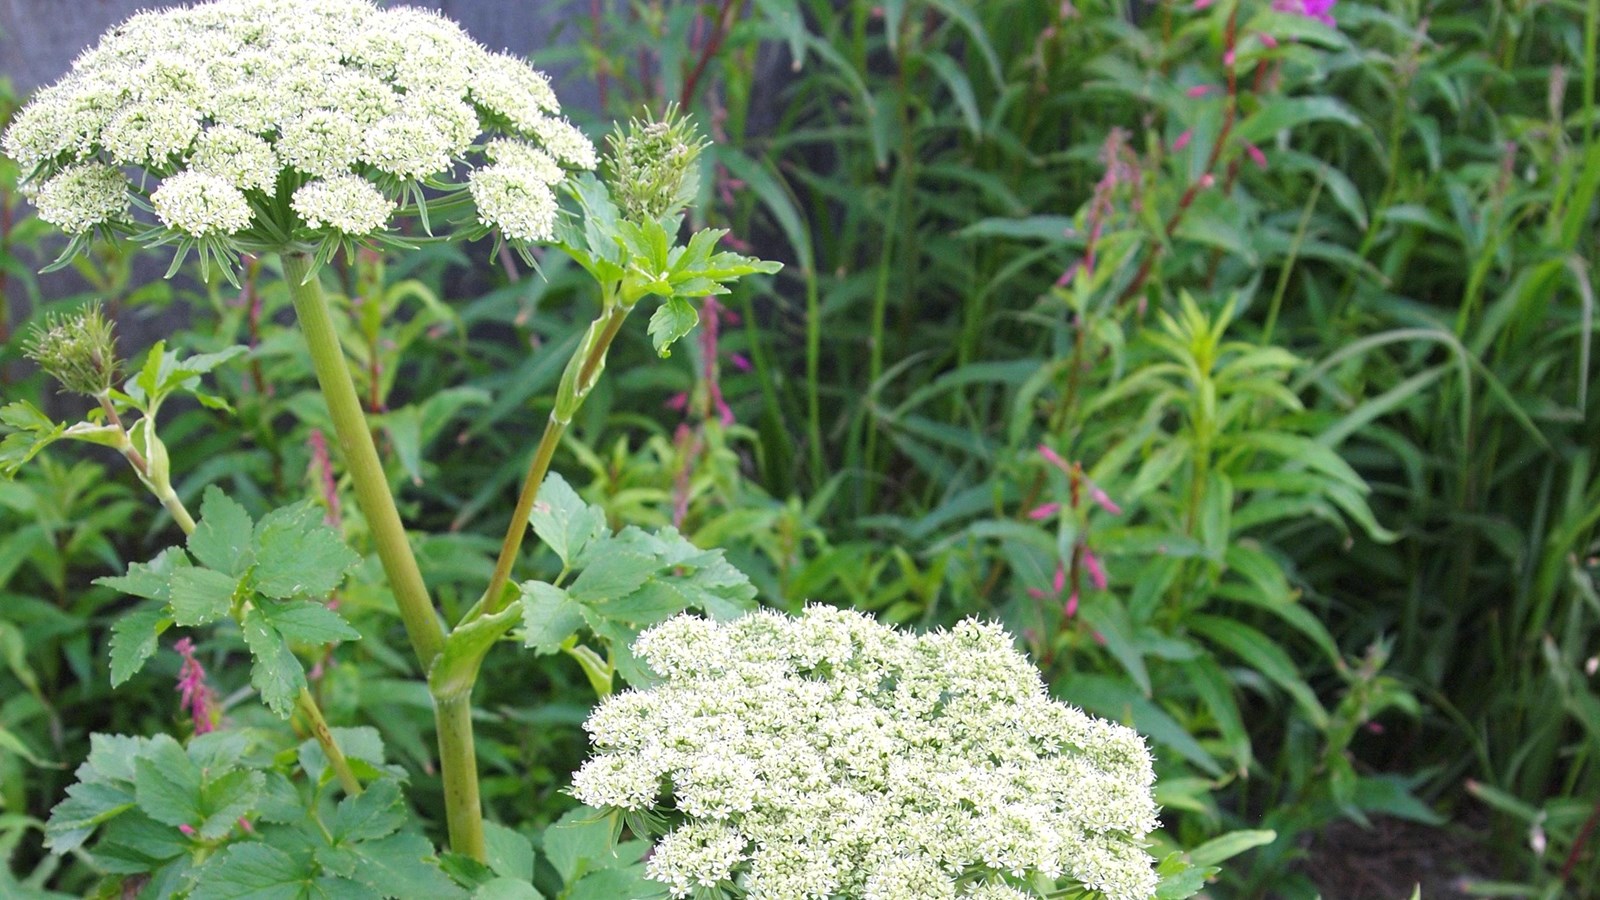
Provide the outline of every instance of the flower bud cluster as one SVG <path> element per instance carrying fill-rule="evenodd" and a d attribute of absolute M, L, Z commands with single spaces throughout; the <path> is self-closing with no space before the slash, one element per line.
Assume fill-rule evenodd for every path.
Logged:
<path fill-rule="evenodd" d="M 878 900 L 972 897 L 1012 900 L 1029 897 L 1034 877 L 1067 878 L 1115 900 L 1149 898 L 1158 884 L 1143 840 L 1157 825 L 1151 758 L 1141 737 L 1128 728 L 1098 719 L 1048 697 L 1037 672 L 1000 626 L 968 619 L 953 629 L 919 636 L 897 631 L 855 612 L 813 605 L 798 619 L 763 611 L 724 624 L 681 615 L 643 633 L 634 647 L 663 682 L 608 698 L 586 722 L 596 753 L 575 776 L 574 794 L 592 807 L 674 813 L 683 823 L 664 837 L 648 861 L 648 872 L 679 898 L 732 880 L 754 900 L 847 896 Z"/>
<path fill-rule="evenodd" d="M 631 121 L 626 131 L 619 125 L 615 133 L 607 138 L 609 182 L 614 199 L 626 219 L 640 222 L 658 220 L 679 210 L 692 201 L 697 185 L 695 164 L 705 144 L 694 132 L 692 124 L 670 108 L 661 121 Z"/>
<path fill-rule="evenodd" d="M 35 328 L 26 340 L 23 347 L 25 355 L 36 362 L 69 391 L 95 397 L 104 395 L 116 381 L 120 365 L 116 352 L 113 325 L 104 315 L 99 306 L 69 315 L 48 314 L 41 326 Z"/>
<path fill-rule="evenodd" d="M 396 194 L 419 182 L 454 188 L 446 179 L 463 172 L 481 222 L 519 241 L 553 237 L 556 186 L 568 167 L 590 169 L 596 164 L 594 146 L 563 117 L 547 77 L 510 55 L 490 52 L 438 13 L 412 8 L 381 8 L 370 0 L 217 0 L 185 8 L 140 13 L 106 34 L 60 81 L 38 92 L 5 133 L 2 147 L 28 174 L 40 216 L 77 236 L 127 221 L 129 198 L 159 179 L 149 200 L 160 222 L 178 236 L 213 240 L 247 231 L 264 216 L 283 215 L 262 234 L 367 236 L 387 227 Z M 481 166 L 477 141 L 486 134 L 502 146 L 500 157 L 537 160 L 533 166 L 504 160 Z M 144 177 L 128 180 L 131 169 L 144 169 Z"/>

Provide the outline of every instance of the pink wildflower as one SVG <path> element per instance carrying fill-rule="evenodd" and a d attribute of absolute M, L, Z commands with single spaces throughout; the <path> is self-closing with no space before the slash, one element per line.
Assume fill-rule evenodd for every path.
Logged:
<path fill-rule="evenodd" d="M 196 830 L 190 825 L 185 823 L 179 825 L 178 828 L 183 835 L 192 837 L 196 834 Z"/>
<path fill-rule="evenodd" d="M 1261 170 L 1265 170 L 1268 164 L 1267 159 L 1263 151 L 1257 146 L 1253 144 L 1246 144 L 1246 151 L 1253 163 Z"/>
<path fill-rule="evenodd" d="M 1064 473 L 1070 474 L 1070 467 L 1066 460 L 1046 444 L 1040 443 L 1037 449 L 1040 455 L 1047 461 L 1059 469 Z"/>
<path fill-rule="evenodd" d="M 1173 152 L 1181 152 L 1189 145 L 1193 137 L 1193 129 L 1188 129 L 1181 133 L 1174 142 L 1172 148 Z"/>
<path fill-rule="evenodd" d="M 1095 484 L 1086 480 L 1091 500 L 1108 513 L 1119 516 L 1122 512 L 1122 508 L 1112 500 L 1105 491 Z"/>
<path fill-rule="evenodd" d="M 686 408 L 689 398 L 687 392 L 679 392 L 668 398 L 664 405 L 668 409 L 676 411 L 681 411 Z"/>
<path fill-rule="evenodd" d="M 1188 98 L 1195 99 L 1202 98 L 1208 95 L 1213 91 L 1213 86 L 1201 84 L 1192 86 L 1185 90 L 1185 94 Z"/>
<path fill-rule="evenodd" d="M 1258 34 L 1258 38 L 1265 48 L 1270 49 L 1276 49 L 1279 45 L 1278 40 L 1272 35 L 1265 32 Z"/>
<path fill-rule="evenodd" d="M 1223 56 L 1223 62 L 1226 67 L 1231 68 L 1236 64 L 1236 52 L 1232 49 L 1228 49 Z"/>
<path fill-rule="evenodd" d="M 1337 26 L 1331 12 L 1337 0 L 1273 0 L 1273 9 L 1279 12 L 1295 14 L 1316 20 L 1330 27 Z"/>
<path fill-rule="evenodd" d="M 1079 595 L 1077 591 L 1073 591 L 1069 596 L 1064 606 L 1064 616 L 1068 619 L 1074 618 L 1078 610 L 1079 602 Z"/>
<path fill-rule="evenodd" d="M 1058 502 L 1051 502 L 1039 506 L 1031 510 L 1027 514 L 1031 520 L 1039 521 L 1051 518 L 1058 514 L 1061 509 L 1061 504 Z"/>
<path fill-rule="evenodd" d="M 321 430 L 313 428 L 307 440 L 311 453 L 311 471 L 319 486 L 326 506 L 325 523 L 337 529 L 342 519 L 342 509 L 327 443 Z"/>
<path fill-rule="evenodd" d="M 1067 573 L 1064 566 L 1058 563 L 1052 579 L 1052 588 L 1058 596 L 1065 588 Z"/>
<path fill-rule="evenodd" d="M 730 354 L 730 361 L 736 369 L 742 372 L 748 372 L 752 370 L 752 365 L 749 359 L 742 354 L 736 353 Z"/>
<path fill-rule="evenodd" d="M 1099 590 L 1105 590 L 1108 582 L 1106 573 L 1097 555 L 1085 546 L 1082 557 L 1083 563 L 1093 585 Z"/>
<path fill-rule="evenodd" d="M 1203 11 L 1213 5 L 1214 0 L 1194 0 L 1192 8 L 1196 11 Z"/>
<path fill-rule="evenodd" d="M 192 640 L 186 637 L 176 642 L 174 648 L 183 659 L 179 674 L 177 688 L 182 706 L 190 712 L 196 734 L 204 734 L 214 730 L 215 695 L 206 683 L 206 674 L 201 664 L 194 656 L 194 646 Z"/>

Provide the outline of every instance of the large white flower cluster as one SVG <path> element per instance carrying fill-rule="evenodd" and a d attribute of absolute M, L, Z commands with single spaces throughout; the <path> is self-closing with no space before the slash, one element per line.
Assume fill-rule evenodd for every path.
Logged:
<path fill-rule="evenodd" d="M 569 168 L 591 169 L 596 162 L 594 146 L 563 117 L 547 78 L 517 58 L 484 49 L 447 18 L 414 8 L 381 9 L 369 0 L 218 0 L 191 7 L 141 13 L 114 29 L 78 58 L 69 74 L 35 95 L 4 135 L 3 147 L 34 180 L 32 189 L 41 217 L 76 235 L 126 219 L 130 200 L 162 178 L 147 199 L 167 227 L 196 239 L 232 235 L 258 224 L 274 238 L 303 227 L 352 237 L 384 229 L 405 185 L 464 172 L 481 221 L 515 240 L 544 240 L 553 235 L 556 211 L 553 189 Z M 485 166 L 475 143 L 484 135 L 497 138 L 497 158 Z M 124 172 L 141 168 L 146 175 L 131 183 Z"/>
<path fill-rule="evenodd" d="M 586 722 L 596 753 L 575 776 L 574 794 L 590 806 L 680 813 L 683 823 L 663 837 L 648 862 L 649 873 L 679 897 L 732 880 L 758 900 L 1027 898 L 1035 876 L 1072 879 L 1115 900 L 1151 897 L 1158 882 L 1143 840 L 1157 825 L 1151 756 L 1137 733 L 1050 699 L 1036 671 L 1000 626 L 969 620 L 949 630 L 920 636 L 902 633 L 855 612 L 814 605 L 797 619 L 766 611 L 721 624 L 683 615 L 645 632 L 634 646 L 662 683 L 608 698 Z"/>

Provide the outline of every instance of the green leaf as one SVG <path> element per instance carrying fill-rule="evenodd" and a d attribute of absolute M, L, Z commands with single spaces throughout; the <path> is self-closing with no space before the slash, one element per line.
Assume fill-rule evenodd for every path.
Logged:
<path fill-rule="evenodd" d="M 1156 870 L 1160 880 L 1153 900 L 1186 900 L 1203 890 L 1209 877 L 1215 874 L 1217 870 L 1194 866 L 1184 859 L 1184 854 L 1175 852 L 1170 854 L 1161 861 Z"/>
<path fill-rule="evenodd" d="M 521 585 L 521 601 L 523 613 L 523 629 L 521 635 L 525 646 L 541 654 L 555 653 L 567 638 L 576 633 L 585 623 L 581 606 L 572 600 L 565 590 L 543 582 L 531 581 Z"/>
<path fill-rule="evenodd" d="M 566 883 L 573 883 L 582 873 L 609 867 L 617 861 L 613 840 L 614 834 L 612 816 L 587 807 L 580 807 L 565 814 L 544 832 L 543 843 L 544 854 Z"/>
<path fill-rule="evenodd" d="M 112 625 L 109 647 L 111 686 L 117 687 L 139 672 L 158 647 L 159 637 L 173 622 L 164 607 L 151 605 L 124 614 Z"/>
<path fill-rule="evenodd" d="M 130 565 L 126 574 L 121 576 L 105 576 L 95 579 L 94 583 L 135 596 L 167 603 L 170 598 L 170 584 L 172 575 L 177 569 L 191 566 L 188 557 L 181 548 L 173 547 L 163 551 L 148 563 L 134 563 Z"/>
<path fill-rule="evenodd" d="M 504 877 L 498 877 L 476 888 L 472 896 L 472 900 L 544 900 L 543 895 L 527 880 Z"/>
<path fill-rule="evenodd" d="M 270 623 L 265 615 L 258 609 L 253 608 L 246 611 L 240 626 L 246 643 L 254 659 L 250 680 L 266 705 L 284 719 L 290 716 L 299 693 L 307 685 L 302 665 L 289 648 L 283 637 Z"/>
<path fill-rule="evenodd" d="M 1288 654 L 1258 630 L 1226 618 L 1204 614 L 1192 614 L 1184 621 L 1194 632 L 1232 652 L 1248 665 L 1284 689 L 1303 709 L 1314 726 L 1322 730 L 1328 723 L 1327 713 L 1308 684 L 1300 677 L 1298 668 Z"/>
<path fill-rule="evenodd" d="M 372 783 L 362 794 L 341 800 L 327 826 L 335 842 L 372 840 L 386 836 L 400 829 L 409 820 L 409 814 L 404 806 L 398 784 L 389 778 Z"/>
<path fill-rule="evenodd" d="M 334 740 L 358 774 L 373 777 L 390 774 L 385 765 L 385 753 L 383 739 L 377 729 L 369 726 L 353 727 L 334 727 L 330 729 Z M 332 777 L 325 751 L 314 738 L 308 738 L 299 746 L 298 759 L 301 768 L 312 782 L 320 785 L 325 783 Z"/>
<path fill-rule="evenodd" d="M 256 563 L 254 582 L 256 589 L 267 596 L 283 599 L 295 597 L 322 597 L 332 592 L 342 580 L 346 572 L 360 561 L 359 557 L 345 545 L 337 533 L 323 523 L 321 511 L 307 503 L 271 512 L 256 525 L 254 539 Z"/>
<path fill-rule="evenodd" d="M 635 591 L 660 569 L 661 564 L 655 557 L 629 552 L 614 551 L 607 547 L 606 552 L 598 553 L 574 581 L 569 590 L 570 596 L 579 602 L 591 606 L 623 598 Z"/>
<path fill-rule="evenodd" d="M 243 507 L 223 494 L 216 486 L 209 486 L 204 493 L 201 508 L 201 517 L 187 542 L 188 550 L 202 566 L 236 576 L 242 575 L 253 561 L 253 522 Z"/>
<path fill-rule="evenodd" d="M 651 900 L 668 897 L 666 886 L 645 877 L 642 867 L 635 866 L 625 869 L 605 869 L 591 873 L 580 880 L 564 895 L 565 900 L 614 900 L 625 897 L 635 900 Z"/>
<path fill-rule="evenodd" d="M 300 900 L 306 896 L 305 887 L 317 874 L 309 870 L 308 861 L 299 860 L 273 847 L 257 842 L 233 844 L 210 861 L 197 875 L 195 888 L 187 900 Z"/>
<path fill-rule="evenodd" d="M 17 401 L 0 408 L 0 423 L 13 431 L 0 441 L 0 476 L 12 479 L 20 468 L 51 443 L 60 438 L 68 426 L 56 423 L 27 401 Z"/>
<path fill-rule="evenodd" d="M 1362 128 L 1362 121 L 1344 103 L 1331 96 L 1302 96 L 1298 97 L 1281 97 L 1269 101 L 1258 110 L 1242 120 L 1235 132 L 1235 139 L 1243 143 L 1257 143 L 1268 140 L 1281 132 L 1309 122 L 1332 121 L 1354 128 Z"/>
<path fill-rule="evenodd" d="M 157 821 L 175 827 L 185 825 L 193 826 L 203 818 L 201 802 L 201 772 L 174 740 L 157 737 L 135 761 L 135 795 L 140 810 Z"/>
<path fill-rule="evenodd" d="M 648 331 L 657 354 L 663 358 L 670 357 L 670 345 L 689 334 L 698 323 L 698 314 L 691 303 L 679 296 L 670 296 L 659 306 L 650 319 Z"/>
<path fill-rule="evenodd" d="M 170 594 L 170 605 L 174 622 L 185 627 L 203 625 L 228 616 L 231 610 L 236 592 L 240 586 L 239 578 L 206 568 L 186 567 L 177 570 L 171 577 Z"/>
<path fill-rule="evenodd" d="M 200 792 L 202 815 L 197 830 L 201 840 L 218 840 L 236 826 L 239 820 L 253 809 L 263 790 L 266 778 L 261 771 L 241 770 L 236 769 L 213 779 L 208 777 Z"/>
<path fill-rule="evenodd" d="M 526 836 L 506 826 L 491 822 L 484 823 L 487 860 L 490 868 L 496 873 L 507 878 L 529 881 L 534 877 L 535 853 L 531 840 Z"/>
<path fill-rule="evenodd" d="M 531 526 L 542 542 L 551 547 L 566 566 L 575 567 L 588 546 L 596 537 L 609 534 L 603 510 L 597 506 L 585 503 L 565 479 L 557 473 L 550 472 L 541 487 L 529 518 Z"/>
<path fill-rule="evenodd" d="M 1228 833 L 1213 839 L 1190 851 L 1188 855 L 1192 864 L 1201 867 L 1215 866 L 1245 851 L 1269 844 L 1277 839 L 1277 833 L 1271 830 L 1242 830 Z"/>
<path fill-rule="evenodd" d="M 338 613 L 317 601 L 276 601 L 264 599 L 258 603 L 258 608 L 271 626 L 287 640 L 315 644 L 320 644 L 360 639 L 361 635 Z"/>
<path fill-rule="evenodd" d="M 425 897 L 431 900 L 450 900 L 465 897 L 465 892 L 441 871 L 433 845 L 426 838 L 414 833 L 399 833 L 374 841 L 365 841 L 343 848 L 357 860 L 357 866 L 349 877 L 371 887 L 386 897 L 406 900 Z"/>

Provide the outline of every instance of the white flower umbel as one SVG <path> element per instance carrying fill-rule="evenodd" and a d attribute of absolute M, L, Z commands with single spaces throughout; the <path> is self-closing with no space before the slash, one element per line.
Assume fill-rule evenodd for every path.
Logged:
<path fill-rule="evenodd" d="M 1158 885 L 1144 838 L 1157 827 L 1152 762 L 1141 736 L 1122 726 L 1096 719 L 1049 697 L 1037 673 L 1000 626 L 969 620 L 950 630 L 917 636 L 890 629 L 859 613 L 813 605 L 799 619 L 762 611 L 724 624 L 682 615 L 643 633 L 634 648 L 663 681 L 606 699 L 586 723 L 596 753 L 575 776 L 573 794 L 594 807 L 661 813 L 683 823 L 665 836 L 649 863 L 649 874 L 679 897 L 732 880 L 754 900 L 847 897 L 869 900 L 1022 900 L 1039 880 L 1062 879 L 1103 892 L 1111 900 L 1145 900 Z"/>
<path fill-rule="evenodd" d="M 61 228 L 71 234 L 84 234 L 98 226 L 125 216 L 129 206 L 130 183 L 118 170 L 100 163 L 90 162 L 72 165 L 42 184 L 33 200 L 42 219 Z"/>
<path fill-rule="evenodd" d="M 79 236 L 105 226 L 126 229 L 147 243 L 174 243 L 222 258 L 239 252 L 321 251 L 385 233 L 398 207 L 423 218 L 436 206 L 473 236 L 495 229 L 518 246 L 552 237 L 557 188 L 571 168 L 594 168 L 595 147 L 563 117 L 547 78 L 516 57 L 487 50 L 444 16 L 409 8 L 384 9 L 371 0 L 217 0 L 185 8 L 141 13 L 106 34 L 59 82 L 40 91 L 16 116 L 0 144 L 21 165 L 29 191 L 48 220 Z M 156 208 L 161 228 L 145 228 L 128 221 L 128 193 Z M 511 152 L 486 158 L 481 150 L 491 141 Z M 111 188 L 118 170 L 132 176 L 131 187 Z"/>

